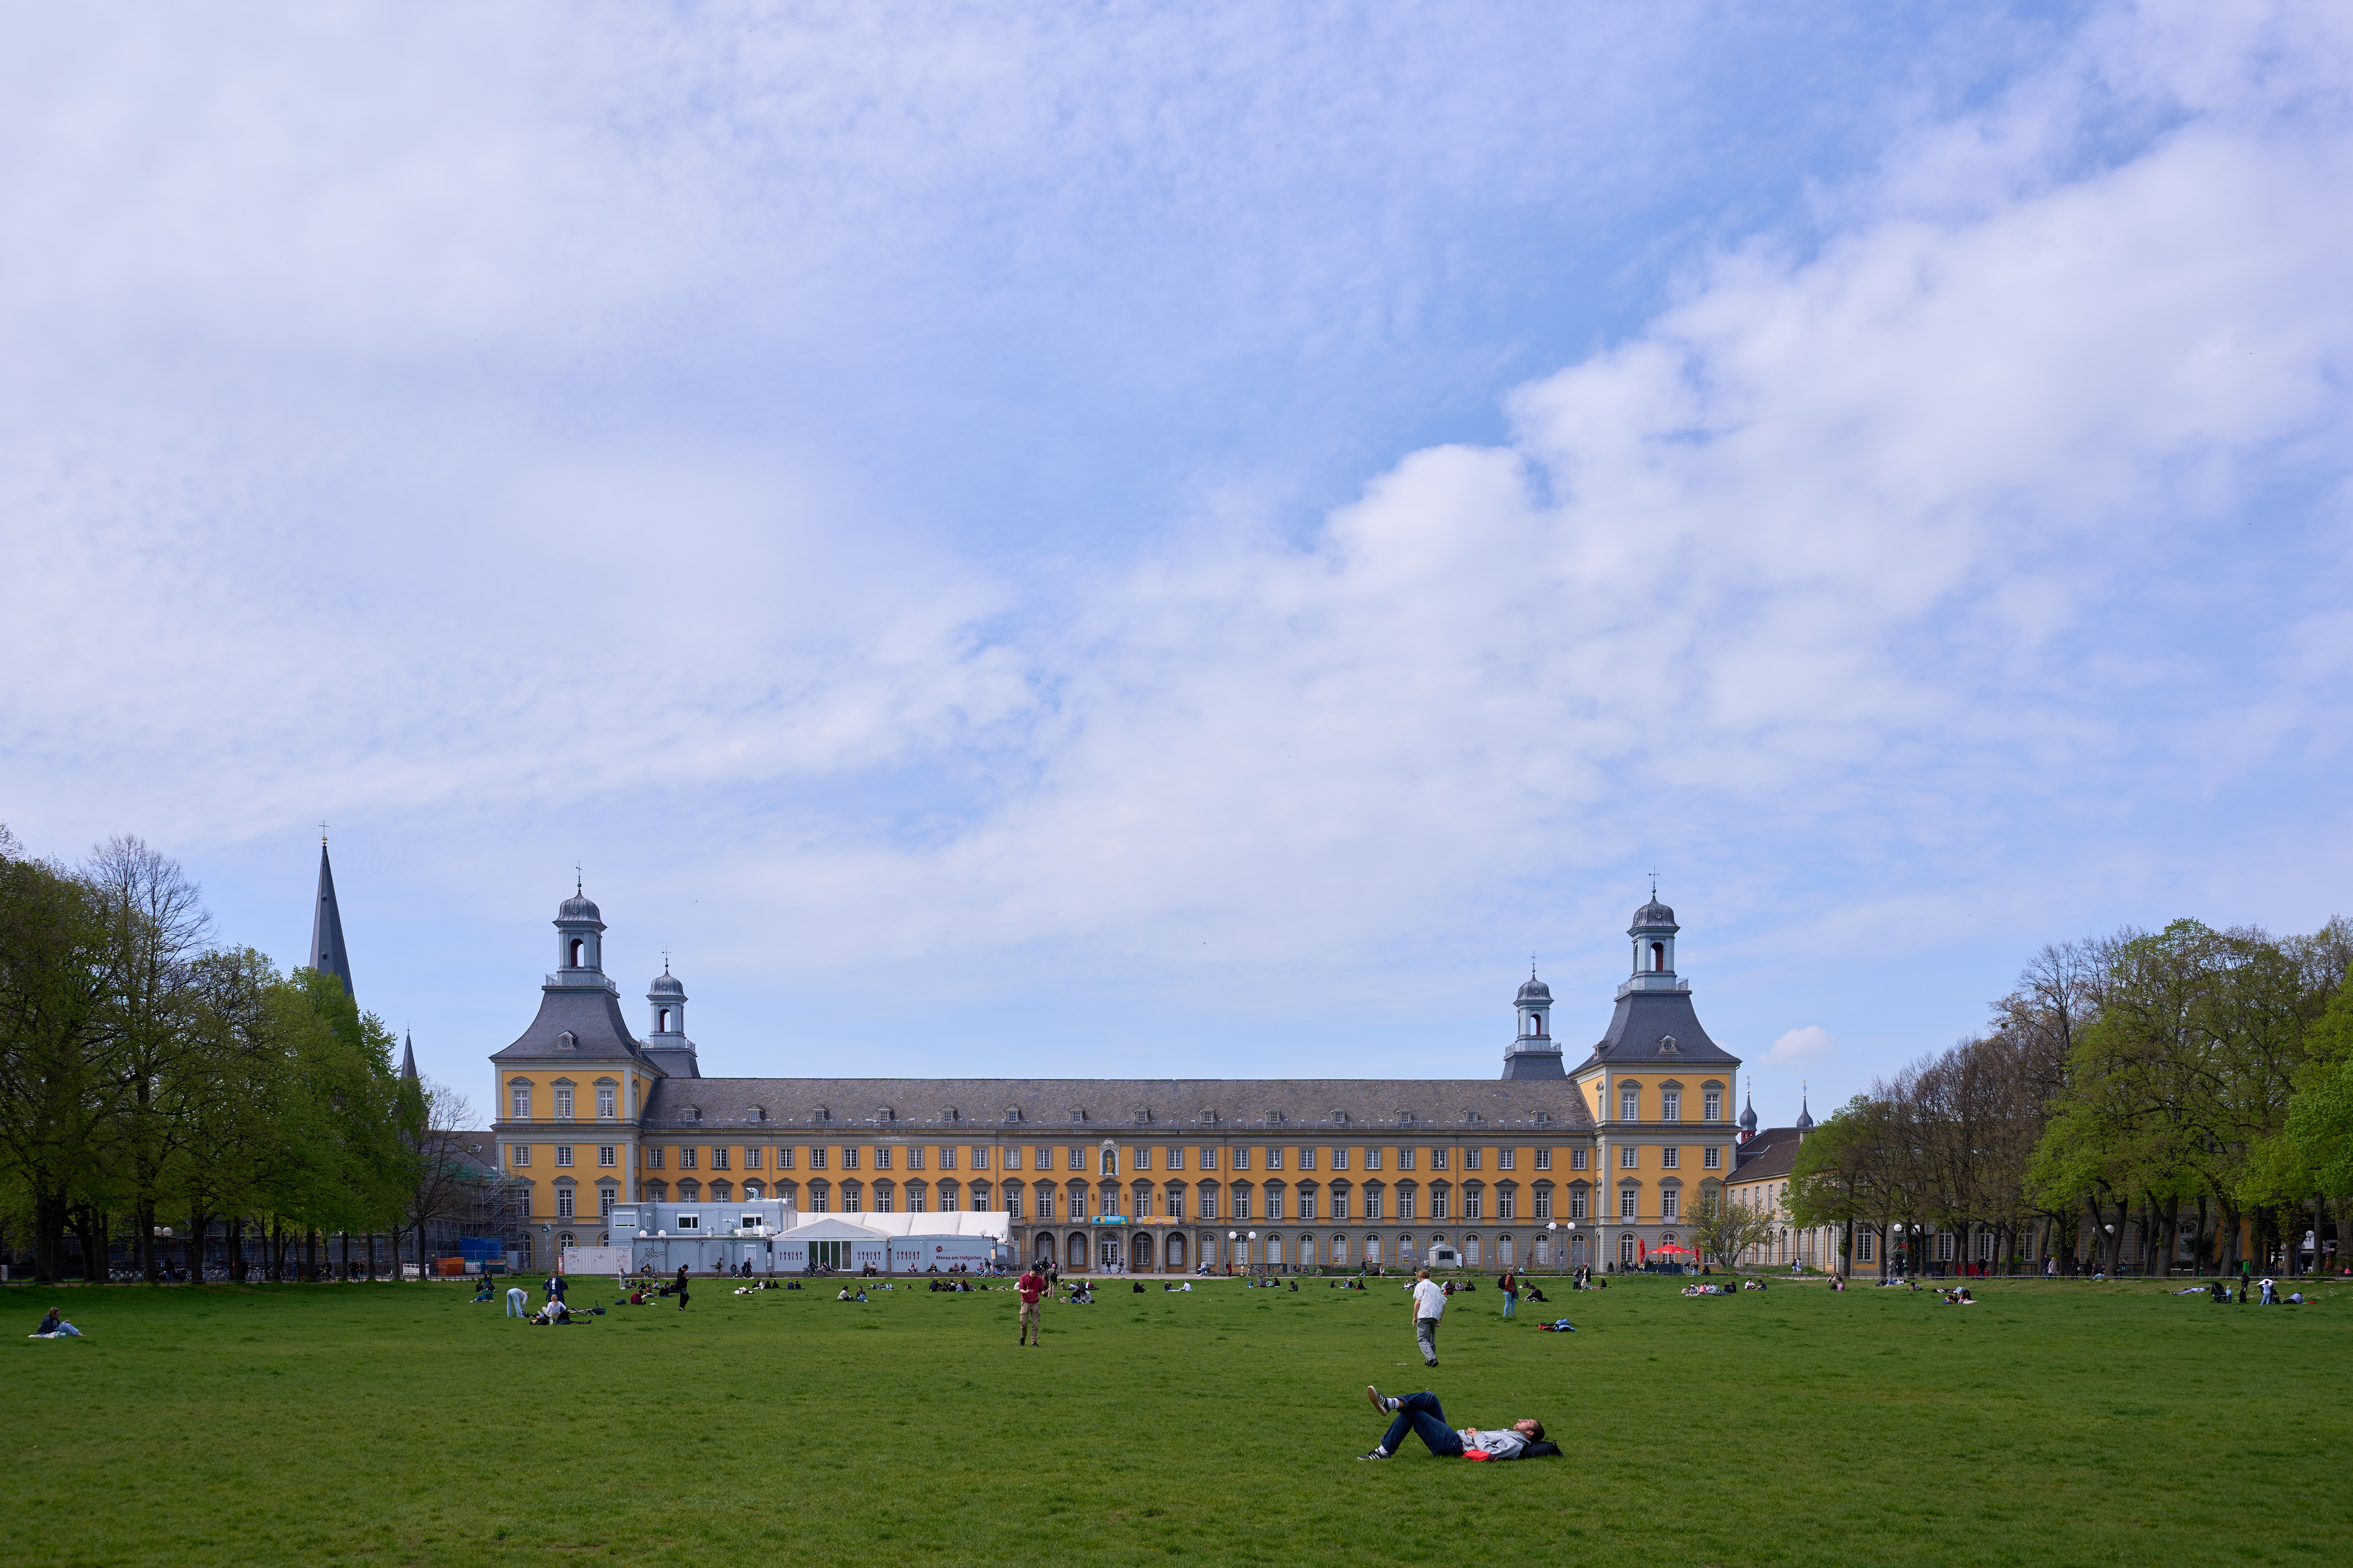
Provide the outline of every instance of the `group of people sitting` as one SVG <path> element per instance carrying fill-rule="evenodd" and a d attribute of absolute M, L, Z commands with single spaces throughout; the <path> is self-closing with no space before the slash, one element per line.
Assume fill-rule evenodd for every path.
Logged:
<path fill-rule="evenodd" d="M 584 1310 L 572 1309 L 560 1296 L 546 1300 L 539 1310 L 526 1321 L 532 1326 L 554 1326 L 586 1324 L 593 1321 L 593 1316 L 603 1315 L 604 1308 L 590 1308 Z"/>
<path fill-rule="evenodd" d="M 1966 1285 L 1960 1285 L 1941 1292 L 1940 1300 L 1943 1304 L 1953 1304 L 1959 1305 L 1975 1304 L 1975 1298 Z"/>
<path fill-rule="evenodd" d="M 960 1279 L 932 1279 L 926 1287 L 931 1293 L 970 1293 L 976 1289 L 968 1280 Z"/>

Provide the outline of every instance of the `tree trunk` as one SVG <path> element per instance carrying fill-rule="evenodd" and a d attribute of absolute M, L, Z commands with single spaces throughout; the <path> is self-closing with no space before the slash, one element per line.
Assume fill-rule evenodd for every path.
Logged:
<path fill-rule="evenodd" d="M 53 1286 L 60 1282 L 68 1203 L 64 1193 L 60 1189 L 37 1196 L 35 1207 L 35 1236 L 36 1276 L 41 1284 Z"/>
<path fill-rule="evenodd" d="M 188 1238 L 186 1245 L 188 1279 L 190 1283 L 202 1283 L 205 1278 L 204 1269 L 205 1249 L 210 1216 L 202 1211 L 192 1209 L 187 1216 Z"/>
<path fill-rule="evenodd" d="M 102 1283 L 109 1278 L 105 1218 L 90 1205 L 82 1205 L 72 1210 L 74 1228 L 81 1243 L 84 1278 L 87 1282 Z"/>
<path fill-rule="evenodd" d="M 376 1274 L 376 1234 L 371 1229 L 365 1236 L 365 1249 L 368 1280 L 372 1283 L 375 1281 Z"/>

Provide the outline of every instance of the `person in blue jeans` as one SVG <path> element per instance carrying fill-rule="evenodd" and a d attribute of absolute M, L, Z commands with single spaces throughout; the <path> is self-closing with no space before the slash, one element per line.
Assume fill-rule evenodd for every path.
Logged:
<path fill-rule="evenodd" d="M 1515 1271 L 1507 1268 L 1499 1278 L 1498 1284 L 1503 1296 L 1503 1317 L 1507 1320 L 1512 1319 L 1514 1315 L 1519 1294 L 1519 1281 Z"/>
<path fill-rule="evenodd" d="M 1409 1433 L 1419 1436 L 1433 1456 L 1457 1458 L 1472 1453 L 1488 1459 L 1519 1458 L 1529 1445 L 1544 1440 L 1542 1422 L 1525 1416 L 1504 1430 L 1454 1429 L 1448 1425 L 1437 1395 L 1427 1390 L 1399 1397 L 1384 1397 L 1374 1385 L 1365 1391 L 1375 1410 L 1393 1416 L 1383 1440 L 1360 1458 L 1383 1461 L 1394 1456 Z"/>

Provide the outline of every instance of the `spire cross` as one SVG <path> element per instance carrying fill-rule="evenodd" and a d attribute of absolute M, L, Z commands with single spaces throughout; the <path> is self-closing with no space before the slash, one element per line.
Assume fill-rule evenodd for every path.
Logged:
<path fill-rule="evenodd" d="M 1652 899 L 1655 900 L 1657 889 L 1658 874 L 1654 868 L 1648 873 L 1651 879 L 1651 890 Z"/>
<path fill-rule="evenodd" d="M 664 972 L 666 975 L 670 971 L 670 952 L 666 946 L 662 951 L 665 965 Z"/>
<path fill-rule="evenodd" d="M 327 839 L 328 823 L 322 819 L 319 825 L 321 828 L 322 847 L 326 845 Z"/>
<path fill-rule="evenodd" d="M 584 883 L 581 865 L 575 862 L 575 896 L 584 896 Z"/>

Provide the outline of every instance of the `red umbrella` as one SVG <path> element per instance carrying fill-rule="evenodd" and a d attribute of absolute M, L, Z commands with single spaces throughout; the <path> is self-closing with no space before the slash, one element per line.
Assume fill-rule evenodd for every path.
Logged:
<path fill-rule="evenodd" d="M 1678 1254 L 1687 1256 L 1697 1256 L 1692 1250 L 1673 1243 L 1666 1243 L 1654 1249 L 1662 1254 Z"/>
<path fill-rule="evenodd" d="M 1646 1260 L 1647 1253 L 1647 1245 L 1638 1239 L 1638 1265 Z"/>

